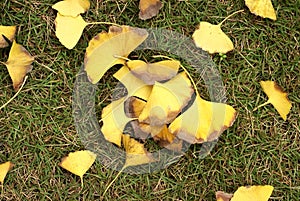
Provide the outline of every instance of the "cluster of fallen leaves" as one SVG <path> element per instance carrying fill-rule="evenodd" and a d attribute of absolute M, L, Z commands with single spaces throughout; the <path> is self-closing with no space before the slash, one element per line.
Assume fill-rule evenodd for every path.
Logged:
<path fill-rule="evenodd" d="M 84 68 L 91 83 L 96 84 L 109 69 L 117 64 L 123 65 L 113 76 L 124 85 L 127 91 L 127 95 L 112 102 L 102 110 L 102 125 L 101 130 L 106 140 L 125 150 L 126 156 L 124 167 L 139 165 L 158 161 L 145 148 L 143 142 L 152 137 L 161 147 L 177 152 L 181 152 L 183 141 L 192 144 L 210 141 L 217 139 L 223 131 L 232 125 L 236 116 L 236 111 L 232 106 L 221 103 L 210 102 L 201 98 L 194 82 L 189 73 L 179 61 L 161 56 L 161 60 L 153 63 L 140 60 L 131 60 L 127 57 L 133 51 L 148 37 L 147 30 L 126 26 L 115 25 L 110 27 L 108 32 L 101 32 L 90 41 L 85 53 Z M 56 35 L 61 43 L 68 49 L 74 48 L 81 36 L 85 27 L 91 24 L 113 24 L 98 22 L 86 23 L 80 15 L 90 8 L 90 0 L 64 0 L 53 5 L 53 9 L 58 11 L 55 21 L 56 29 Z M 23 46 L 17 44 L 15 38 L 16 26 L 0 26 L 0 48 L 10 47 L 8 60 L 1 63 L 7 66 L 15 91 L 19 90 L 27 73 L 33 69 L 31 65 L 34 59 Z M 192 35 L 196 45 L 210 53 L 226 53 L 234 49 L 232 41 L 221 29 L 221 25 L 230 17 L 242 11 L 238 11 L 226 17 L 219 25 L 214 25 L 207 22 L 201 22 L 198 29 Z M 65 169 L 80 177 L 83 185 L 83 176 L 95 161 L 97 155 L 90 151 L 84 150 L 71 153 L 61 161 L 60 166 Z M 240 187 L 233 195 L 222 192 L 216 192 L 217 201 L 256 200 L 263 201 L 269 198 L 273 190 L 273 186 L 254 186 L 250 187 Z M 270 103 L 274 106 L 285 121 L 292 105 L 283 91 L 274 81 L 261 81 L 260 83 L 264 91 L 269 98 L 267 102 L 257 107 L 258 108 Z M 246 4 L 252 13 L 264 17 L 276 20 L 276 15 L 270 0 L 245 0 Z M 158 0 L 140 0 L 139 7 L 140 11 L 139 15 L 140 19 L 145 20 L 156 16 L 162 7 L 162 3 Z M 0 182 L 2 185 L 7 172 L 14 166 L 11 162 L 0 164 Z M 133 126 L 135 137 L 124 133 L 124 128 L 129 123 Z"/>

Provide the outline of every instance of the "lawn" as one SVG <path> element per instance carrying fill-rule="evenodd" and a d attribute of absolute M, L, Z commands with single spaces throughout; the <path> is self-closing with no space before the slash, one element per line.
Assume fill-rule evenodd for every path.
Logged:
<path fill-rule="evenodd" d="M 235 49 L 224 58 L 216 54 L 212 58 L 226 88 L 227 102 L 239 112 L 235 123 L 221 135 L 217 144 L 205 158 L 198 157 L 199 145 L 191 146 L 188 152 L 177 162 L 165 169 L 151 174 L 132 175 L 124 173 L 114 182 L 104 197 L 102 195 L 108 184 L 114 179 L 118 172 L 105 167 L 100 162 L 96 162 L 84 177 L 84 187 L 81 187 L 80 178 L 62 169 L 58 164 L 62 158 L 72 151 L 85 149 L 76 131 L 72 115 L 72 98 L 74 82 L 83 62 L 85 50 L 90 39 L 98 33 L 109 28 L 105 25 L 93 25 L 86 28 L 77 46 L 71 50 L 64 48 L 56 38 L 54 22 L 56 12 L 51 7 L 57 0 L 1 0 L 0 5 L 1 12 L 0 17 L 0 25 L 18 25 L 16 40 L 37 58 L 26 84 L 19 95 L 0 112 L 0 162 L 12 161 L 15 165 L 13 169 L 6 177 L 3 190 L 0 194 L 0 200 L 182 200 L 215 200 L 215 193 L 218 189 L 232 194 L 239 186 L 252 185 L 271 185 L 275 187 L 270 200 L 300 201 L 300 127 L 300 92 L 299 88 L 300 84 L 300 0 L 272 1 L 277 14 L 277 21 L 260 18 L 250 13 L 242 0 L 217 0 L 211 1 L 189 0 L 163 0 L 164 6 L 157 17 L 146 21 L 138 20 L 138 1 L 128 0 L 121 1 L 91 0 L 91 9 L 82 16 L 89 22 L 97 21 L 110 22 L 144 28 L 162 28 L 174 31 L 191 37 L 200 21 L 208 21 L 216 24 L 233 12 L 242 9 L 246 10 L 234 16 L 224 23 L 222 28 L 234 42 Z M 274 80 L 287 92 L 292 103 L 292 108 L 285 122 L 271 104 L 253 111 L 255 107 L 267 100 L 258 82 L 262 80 Z M 0 73 L 0 107 L 15 94 L 6 67 L 1 64 Z M 101 97 L 97 99 L 97 104 L 100 109 L 109 102 L 114 84 L 110 72 L 100 81 Z M 7 61 L 9 50 L 0 48 L 1 62 Z"/>

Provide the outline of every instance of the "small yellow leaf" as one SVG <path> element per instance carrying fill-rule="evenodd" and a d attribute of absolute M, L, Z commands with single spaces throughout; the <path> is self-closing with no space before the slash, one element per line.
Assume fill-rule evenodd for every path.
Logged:
<path fill-rule="evenodd" d="M 133 120 L 133 118 L 129 118 L 125 113 L 125 109 L 124 109 L 126 97 L 123 97 L 111 103 L 102 110 L 102 116 L 103 126 L 101 127 L 101 131 L 103 134 L 106 140 L 115 144 L 119 146 L 121 146 L 121 140 L 124 128 L 129 121 Z"/>
<path fill-rule="evenodd" d="M 2 35 L 3 35 L 11 41 L 13 41 L 15 36 L 16 30 L 16 26 L 0 26 L 0 48 L 3 48 L 8 46 L 9 45 Z"/>
<path fill-rule="evenodd" d="M 162 2 L 161 4 L 160 0 L 140 0 L 139 5 L 140 12 L 139 13 L 139 18 L 143 20 L 146 20 L 151 18 L 157 15 L 159 11 L 162 7 Z"/>
<path fill-rule="evenodd" d="M 11 170 L 14 165 L 14 164 L 10 162 L 6 162 L 1 164 L 0 165 L 0 184 L 1 184 L 3 185 L 5 177 L 9 170 Z"/>
<path fill-rule="evenodd" d="M 126 152 L 126 161 L 124 167 L 140 165 L 149 163 L 154 161 L 150 153 L 148 153 L 143 144 L 139 143 L 139 142 L 132 138 L 130 138 L 130 135 L 122 135 L 122 142 Z"/>
<path fill-rule="evenodd" d="M 139 122 L 150 124 L 150 126 L 161 126 L 168 123 L 172 122 L 175 118 L 187 104 L 191 98 L 194 91 L 190 81 L 186 74 L 182 72 L 167 82 L 163 83 L 156 82 L 153 86 L 152 91 L 144 109 L 139 117 Z"/>
<path fill-rule="evenodd" d="M 59 40 L 66 48 L 71 49 L 75 47 L 79 40 L 85 27 L 89 24 L 88 23 L 84 21 L 80 14 L 76 17 L 64 16 L 58 13 L 57 12 L 57 16 L 55 20 L 56 31 L 56 35 Z"/>
<path fill-rule="evenodd" d="M 147 85 L 141 80 L 132 74 L 127 67 L 124 66 L 116 72 L 113 76 L 117 79 L 124 85 L 127 90 L 128 94 L 127 96 L 135 96 L 144 100 L 147 100 L 149 97 L 152 90 L 152 86 L 148 85 Z"/>
<path fill-rule="evenodd" d="M 260 16 L 264 18 L 269 18 L 273 20 L 276 20 L 276 14 L 272 4 L 271 0 L 245 0 L 246 6 L 249 8 L 250 12 L 255 14 L 256 15 Z"/>
<path fill-rule="evenodd" d="M 8 71 L 13 83 L 13 87 L 16 92 L 19 88 L 23 82 L 25 75 L 32 70 L 32 65 L 31 65 L 34 60 L 34 56 L 33 58 L 29 53 L 22 45 L 18 44 L 14 41 L 13 42 L 12 47 L 11 47 L 8 60 L 5 64 L 8 70 Z"/>
<path fill-rule="evenodd" d="M 85 12 L 89 9 L 90 5 L 90 1 L 88 0 L 63 0 L 65 1 L 60 1 L 53 5 L 52 8 L 58 11 L 61 15 L 73 17 L 77 17 L 80 14 Z"/>
<path fill-rule="evenodd" d="M 221 23 L 217 25 L 214 25 L 208 22 L 200 22 L 199 28 L 194 32 L 192 37 L 197 47 L 199 47 L 206 51 L 207 51 L 211 54 L 216 53 L 224 53 L 224 54 L 234 49 L 233 43 L 232 42 L 228 36 L 221 30 Z"/>
<path fill-rule="evenodd" d="M 292 105 L 287 96 L 287 93 L 284 92 L 281 87 L 276 84 L 276 82 L 272 81 L 261 81 L 260 84 L 264 91 L 268 97 L 269 98 L 267 102 L 257 107 L 257 108 L 267 104 L 270 103 L 272 104 L 279 113 L 281 117 L 285 120 L 287 119 L 287 115 L 289 112 L 292 106 Z"/>
<path fill-rule="evenodd" d="M 170 124 L 169 128 L 170 132 L 174 134 L 179 138 L 184 140 L 190 143 L 200 143 L 213 140 L 219 137 L 222 132 L 233 124 L 236 116 L 236 112 L 233 107 L 222 103 L 216 103 L 203 100 L 198 94 L 195 100 L 191 106 L 183 113 L 179 116 Z"/>
<path fill-rule="evenodd" d="M 153 63 L 147 63 L 143 61 L 139 60 L 131 60 L 133 61 L 128 61 L 126 64 L 133 74 L 140 79 L 144 81 L 144 82 L 149 85 L 153 85 L 157 80 L 157 82 L 171 79 L 173 77 L 176 75 L 180 66 L 180 62 L 175 60 L 166 60 Z"/>
<path fill-rule="evenodd" d="M 147 38 L 148 34 L 146 30 L 127 26 L 118 27 L 114 26 L 111 26 L 108 33 L 104 32 L 100 33 L 91 40 L 86 50 L 85 58 L 84 63 L 85 69 L 90 80 L 94 85 L 98 82 L 107 70 L 116 64 L 124 64 L 125 60 L 118 57 L 126 57 Z"/>
<path fill-rule="evenodd" d="M 274 186 L 266 185 L 264 186 L 257 186 L 243 187 L 239 187 L 238 189 L 234 194 L 231 200 L 232 201 L 268 201 L 268 200 L 271 195 L 274 188 L 272 187 Z"/>
<path fill-rule="evenodd" d="M 82 186 L 83 184 L 83 176 L 92 165 L 96 159 L 96 154 L 95 154 L 92 152 L 87 150 L 83 150 L 81 151 L 77 151 L 69 153 L 67 157 L 64 157 L 59 164 L 59 166 L 80 177 Z"/>

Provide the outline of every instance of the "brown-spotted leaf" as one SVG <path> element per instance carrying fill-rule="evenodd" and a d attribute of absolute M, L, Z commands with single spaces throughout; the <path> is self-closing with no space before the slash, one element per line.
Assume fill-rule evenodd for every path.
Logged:
<path fill-rule="evenodd" d="M 217 191 L 216 193 L 216 197 L 217 201 L 230 201 L 231 197 L 232 199 L 233 194 L 229 194 L 221 191 Z"/>
<path fill-rule="evenodd" d="M 160 0 L 140 0 L 139 5 L 140 12 L 139 13 L 139 18 L 143 20 L 146 20 L 151 18 L 157 15 L 159 11 L 162 7 L 163 6 Z"/>

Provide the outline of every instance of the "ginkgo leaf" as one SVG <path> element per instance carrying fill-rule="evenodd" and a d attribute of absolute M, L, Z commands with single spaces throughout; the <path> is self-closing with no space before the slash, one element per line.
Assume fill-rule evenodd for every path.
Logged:
<path fill-rule="evenodd" d="M 32 70 L 32 65 L 31 65 L 34 60 L 34 56 L 33 58 L 29 53 L 22 45 L 18 44 L 14 41 L 13 42 L 12 47 L 11 47 L 8 59 L 6 63 L 4 63 L 6 66 L 13 83 L 13 87 L 16 92 L 19 88 L 23 82 L 25 75 Z"/>
<path fill-rule="evenodd" d="M 108 33 L 104 32 L 100 33 L 91 40 L 86 50 L 85 58 L 84 63 L 85 69 L 90 80 L 93 84 L 97 83 L 108 69 L 116 64 L 124 64 L 125 60 L 119 57 L 126 57 L 147 38 L 148 34 L 146 30 L 127 26 L 115 27 L 117 26 L 111 26 Z"/>
<path fill-rule="evenodd" d="M 257 107 L 258 108 L 267 104 L 271 103 L 279 113 L 281 117 L 285 120 L 287 119 L 287 115 L 289 112 L 292 106 L 292 105 L 287 96 L 287 93 L 284 92 L 281 87 L 276 84 L 276 82 L 272 81 L 261 81 L 260 84 L 263 89 L 263 90 L 269 98 L 267 102 L 264 103 Z"/>
<path fill-rule="evenodd" d="M 156 82 L 153 86 L 153 88 L 149 98 L 148 99 L 145 107 L 138 119 L 141 122 L 149 124 L 152 126 L 161 126 L 170 123 L 181 111 L 187 104 L 191 98 L 194 91 L 191 83 L 189 79 L 183 71 L 170 80 L 164 83 Z"/>
<path fill-rule="evenodd" d="M 75 47 L 79 40 L 85 27 L 89 24 L 88 23 L 84 21 L 81 15 L 79 15 L 76 17 L 64 16 L 57 12 L 57 16 L 55 20 L 56 34 L 56 35 L 59 40 L 66 48 L 71 49 Z"/>
<path fill-rule="evenodd" d="M 129 121 L 133 120 L 133 118 L 128 117 L 125 113 L 125 109 L 124 109 L 126 97 L 123 97 L 111 103 L 102 110 L 102 116 L 103 125 L 101 128 L 101 130 L 106 140 L 115 144 L 119 146 L 121 146 L 121 140 L 124 128 Z"/>
<path fill-rule="evenodd" d="M 127 66 L 135 76 L 144 81 L 147 85 L 152 85 L 156 82 L 162 81 L 170 79 L 176 75 L 180 66 L 180 62 L 175 60 L 166 60 L 153 63 L 147 63 L 143 61 L 139 60 L 131 60 L 126 63 Z"/>
<path fill-rule="evenodd" d="M 246 6 L 249 8 L 250 12 L 255 14 L 256 15 L 260 16 L 264 18 L 269 18 L 273 20 L 276 20 L 276 14 L 272 4 L 271 0 L 245 0 Z"/>
<path fill-rule="evenodd" d="M 3 48 L 8 46 L 9 45 L 3 36 L 3 35 L 8 39 L 11 41 L 13 41 L 15 36 L 16 30 L 16 26 L 0 26 L 0 48 Z"/>
<path fill-rule="evenodd" d="M 121 82 L 125 87 L 128 93 L 127 97 L 128 96 L 135 96 L 145 100 L 147 100 L 152 90 L 152 86 L 148 85 L 147 85 L 141 80 L 132 74 L 127 67 L 124 66 L 118 70 L 113 76 Z"/>
<path fill-rule="evenodd" d="M 195 100 L 191 106 L 183 113 L 174 120 L 169 126 L 170 132 L 175 134 L 179 138 L 184 140 L 190 143 L 200 143 L 213 140 L 219 137 L 222 132 L 233 124 L 236 116 L 236 112 L 234 108 L 228 105 L 221 103 L 210 102 L 203 99 L 198 95 L 197 95 Z"/>
<path fill-rule="evenodd" d="M 4 180 L 8 172 L 9 171 L 11 170 L 14 165 L 14 164 L 8 161 L 9 162 L 7 162 L 0 164 L 0 184 L 3 184 L 4 182 Z"/>
<path fill-rule="evenodd" d="M 96 159 L 96 154 L 95 154 L 92 152 L 87 150 L 83 150 L 81 151 L 77 151 L 69 153 L 67 157 L 62 158 L 61 163 L 60 161 L 59 166 L 80 177 L 82 186 L 83 186 L 83 176 L 92 165 Z"/>
<path fill-rule="evenodd" d="M 224 53 L 224 54 L 234 49 L 233 43 L 232 42 L 228 36 L 221 30 L 221 24 L 215 25 L 212 24 L 208 22 L 200 22 L 199 28 L 193 33 L 193 38 L 196 45 L 204 50 L 209 52 L 210 54 L 217 53 Z"/>
<path fill-rule="evenodd" d="M 216 197 L 217 201 L 230 201 L 231 197 L 232 199 L 233 194 L 228 194 L 221 191 L 217 191 L 216 193 Z"/>
<path fill-rule="evenodd" d="M 125 113 L 128 117 L 133 118 L 137 118 L 141 113 L 145 106 L 146 102 L 146 101 L 140 99 L 135 97 L 130 97 L 125 101 L 124 105 Z"/>
<path fill-rule="evenodd" d="M 58 11 L 61 15 L 73 17 L 77 17 L 78 15 L 87 11 L 90 7 L 90 1 L 88 0 L 63 0 L 65 1 L 60 1 L 53 5 L 52 8 Z"/>
<path fill-rule="evenodd" d="M 239 187 L 237 191 L 234 193 L 232 199 L 231 197 L 231 201 L 268 201 L 268 200 L 271 195 L 274 188 L 275 187 L 273 187 L 269 185 L 264 185 L 266 186 L 257 186 L 243 187 Z"/>
<path fill-rule="evenodd" d="M 159 11 L 162 7 L 162 2 L 161 4 L 160 0 L 140 0 L 139 5 L 140 12 L 139 13 L 139 18 L 143 20 L 149 19 L 157 15 Z"/>
<path fill-rule="evenodd" d="M 143 144 L 140 143 L 136 140 L 132 138 L 130 138 L 130 135 L 122 135 L 122 142 L 126 152 L 126 159 L 124 167 L 134 166 L 139 165 L 150 163 L 155 161 L 150 153 L 145 149 Z"/>

